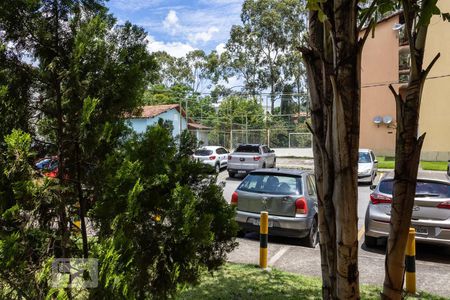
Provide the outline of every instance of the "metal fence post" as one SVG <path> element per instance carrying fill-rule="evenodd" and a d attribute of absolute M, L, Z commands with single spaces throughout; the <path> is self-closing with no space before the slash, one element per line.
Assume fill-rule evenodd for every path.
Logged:
<path fill-rule="evenodd" d="M 409 231 L 407 243 L 405 260 L 406 278 L 406 292 L 412 294 L 416 294 L 416 278 L 415 257 L 416 253 L 415 248 L 415 229 L 410 227 Z"/>
<path fill-rule="evenodd" d="M 260 268 L 266 269 L 267 267 L 268 245 L 268 212 L 264 211 L 262 211 L 260 215 L 260 261 L 259 259 Z"/>

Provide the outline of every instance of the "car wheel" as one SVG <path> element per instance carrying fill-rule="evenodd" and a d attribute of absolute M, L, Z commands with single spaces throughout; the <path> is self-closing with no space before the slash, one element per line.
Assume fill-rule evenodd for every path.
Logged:
<path fill-rule="evenodd" d="M 220 171 L 220 164 L 219 163 L 215 165 L 215 169 L 216 173 L 219 173 Z"/>
<path fill-rule="evenodd" d="M 230 178 L 234 178 L 235 177 L 235 173 L 233 172 L 228 172 Z"/>
<path fill-rule="evenodd" d="M 263 163 L 262 168 L 266 168 L 266 165 L 267 164 Z"/>
<path fill-rule="evenodd" d="M 271 167 L 276 168 L 276 159 L 274 159 L 273 166 Z"/>
<path fill-rule="evenodd" d="M 319 237 L 318 224 L 317 218 L 314 218 L 313 222 L 312 222 L 310 230 L 308 235 L 306 238 L 306 243 L 308 247 L 315 248 L 317 245 L 319 241 Z"/>
<path fill-rule="evenodd" d="M 366 235 L 365 236 L 365 240 L 364 242 L 367 247 L 376 247 L 377 245 L 377 238 Z"/>
<path fill-rule="evenodd" d="M 374 177 L 374 174 L 372 174 L 371 177 L 369 184 L 369 185 L 373 185 L 373 182 L 376 175 Z"/>
<path fill-rule="evenodd" d="M 237 237 L 241 237 L 239 238 L 245 237 L 246 232 L 244 230 L 240 229 L 239 229 L 237 233 Z"/>

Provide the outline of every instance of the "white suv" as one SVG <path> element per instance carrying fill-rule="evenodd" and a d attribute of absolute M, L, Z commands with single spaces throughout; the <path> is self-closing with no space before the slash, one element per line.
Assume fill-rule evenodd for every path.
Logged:
<path fill-rule="evenodd" d="M 197 150 L 196 150 L 193 156 L 194 160 L 210 165 L 215 168 L 216 172 L 219 173 L 221 168 L 227 166 L 228 158 L 228 151 L 224 148 L 220 146 L 205 146 Z"/>

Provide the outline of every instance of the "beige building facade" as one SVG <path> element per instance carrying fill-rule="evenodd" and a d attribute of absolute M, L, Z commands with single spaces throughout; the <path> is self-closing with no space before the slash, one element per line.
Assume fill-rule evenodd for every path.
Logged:
<path fill-rule="evenodd" d="M 361 75 L 361 127 L 360 148 L 371 148 L 378 155 L 386 155 L 391 156 L 395 155 L 396 115 L 395 100 L 389 89 L 389 83 L 397 89 L 402 84 L 408 81 L 409 67 L 409 47 L 406 43 L 402 30 L 402 14 L 396 14 L 377 23 L 374 37 L 369 37 L 364 47 L 361 64 L 362 68 Z M 427 132 L 422 152 L 422 160 L 450 160 L 450 23 L 443 21 L 440 17 L 434 16 L 430 23 L 426 45 L 425 56 L 425 67 L 439 51 L 442 55 L 430 73 L 424 87 L 419 124 L 419 133 Z M 441 0 L 437 3 L 442 11 L 450 12 L 450 1 Z"/>
<path fill-rule="evenodd" d="M 434 16 L 429 25 L 424 62 L 427 66 L 437 53 L 440 53 L 440 57 L 429 74 L 423 92 L 419 128 L 420 133 L 426 132 L 426 136 L 422 150 L 422 159 L 429 160 L 446 160 L 450 159 L 450 22 L 445 22 L 438 16 Z M 450 1 L 446 0 L 438 0 L 438 6 L 442 12 L 450 12 Z"/>

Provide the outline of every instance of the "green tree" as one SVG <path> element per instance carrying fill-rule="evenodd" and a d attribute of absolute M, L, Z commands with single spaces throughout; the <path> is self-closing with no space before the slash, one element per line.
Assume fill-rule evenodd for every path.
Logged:
<path fill-rule="evenodd" d="M 96 169 L 118 142 L 126 127 L 121 119 L 124 113 L 132 111 L 139 105 L 144 86 L 156 65 L 147 52 L 144 31 L 128 23 L 122 26 L 115 26 L 115 21 L 107 12 L 101 1 L 4 1 L 0 2 L 0 27 L 2 42 L 14 48 L 15 53 L 27 52 L 36 64 L 22 67 L 20 61 L 16 61 L 14 67 L 23 70 L 32 82 L 32 86 L 27 86 L 25 81 L 20 81 L 20 95 L 8 94 L 8 102 L 13 103 L 21 100 L 19 96 L 32 95 L 36 98 L 25 125 L 30 122 L 31 115 L 47 153 L 58 157 L 58 178 L 43 185 L 44 192 L 52 193 L 45 202 L 27 195 L 33 192 L 31 183 L 18 186 L 17 180 L 8 179 L 12 192 L 1 198 L 2 214 L 17 206 L 19 202 L 27 200 L 27 205 L 35 205 L 36 209 L 43 206 L 48 212 L 30 216 L 37 222 L 32 222 L 36 243 L 41 243 L 31 255 L 34 260 L 27 259 L 35 276 L 50 256 L 67 258 L 80 255 L 88 258 L 89 252 L 85 220 L 86 211 L 92 199 L 91 191 L 96 187 L 93 178 Z M 82 245 L 81 253 L 75 238 L 71 232 L 71 223 L 77 214 L 81 219 Z M 35 295 L 37 290 L 44 295 L 49 291 L 45 282 L 44 287 L 27 290 L 26 294 Z M 24 228 L 29 220 L 17 220 L 15 230 Z M 36 174 L 28 172 L 26 179 L 33 184 L 37 179 Z M 6 230 L 5 239 L 12 238 L 15 233 Z M 22 283 L 26 278 L 15 277 L 10 279 Z M 30 248 L 24 247 L 18 255 L 26 253 Z M 50 228 L 51 239 L 46 235 Z M 16 285 L 25 288 L 30 284 Z M 43 281 L 47 280 L 49 276 L 44 276 Z"/>
<path fill-rule="evenodd" d="M 177 147 L 172 139 L 169 126 L 160 122 L 142 135 L 131 137 L 123 147 L 110 155 L 104 168 L 99 174 L 103 179 L 96 195 L 96 202 L 93 214 L 100 229 L 98 235 L 100 242 L 98 252 L 102 265 L 100 284 L 105 289 L 99 289 L 92 295 L 93 299 L 111 297 L 122 299 L 164 298 L 175 293 L 179 284 L 191 284 L 196 283 L 202 270 L 212 270 L 224 263 L 226 253 L 232 250 L 236 245 L 232 237 L 236 234 L 237 226 L 233 219 L 234 211 L 223 198 L 221 189 L 215 184 L 217 175 L 208 175 L 210 170 L 205 166 L 191 161 L 189 157 L 195 145 L 185 132 L 182 139 L 181 152 L 177 152 Z"/>
<path fill-rule="evenodd" d="M 191 162 L 187 156 L 192 149 L 192 139 L 186 137 L 179 153 L 171 136 L 170 124 L 159 124 L 140 137 L 130 133 L 124 121 L 124 115 L 132 113 L 142 105 L 145 85 L 155 81 L 157 65 L 146 49 L 146 34 L 142 29 L 127 23 L 118 26 L 101 1 L 72 1 L 66 0 L 0 2 L 0 28 L 2 43 L 14 48 L 15 53 L 27 52 L 35 63 L 24 67 L 16 61 L 14 67 L 25 70 L 32 83 L 10 81 L 16 77 L 0 75 L 2 90 L 0 97 L 7 97 L 11 107 L 17 104 L 11 83 L 17 84 L 20 96 L 33 95 L 30 113 L 22 118 L 29 124 L 31 120 L 47 153 L 58 157 L 58 179 L 43 178 L 31 168 L 31 162 L 36 158 L 30 149 L 32 136 L 14 129 L 5 139 L 0 157 L 1 188 L 0 193 L 0 277 L 1 297 L 30 299 L 83 297 L 162 298 L 174 293 L 179 283 L 196 283 L 202 269 L 214 269 L 223 263 L 226 255 L 235 245 L 232 237 L 236 234 L 234 212 L 222 197 L 222 192 L 203 165 Z M 50 289 L 50 266 L 53 258 L 88 257 L 99 257 L 100 286 L 94 290 Z M 88 240 L 85 215 L 93 221 L 91 229 L 99 231 L 97 235 Z M 81 237 L 72 231 L 74 217 L 81 218 Z"/>
<path fill-rule="evenodd" d="M 300 43 L 304 29 L 303 17 L 303 7 L 299 1 L 291 0 L 276 1 L 272 0 L 246 0 L 243 5 L 241 16 L 243 26 L 234 26 L 231 31 L 231 36 L 227 46 L 231 59 L 232 64 L 244 78 L 246 83 L 246 88 L 252 92 L 269 88 L 271 96 L 271 110 L 273 114 L 276 97 L 274 93 L 282 91 L 284 82 L 292 79 L 283 77 L 284 69 L 288 66 L 284 62 L 286 57 L 291 56 L 296 50 Z"/>

